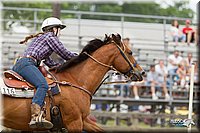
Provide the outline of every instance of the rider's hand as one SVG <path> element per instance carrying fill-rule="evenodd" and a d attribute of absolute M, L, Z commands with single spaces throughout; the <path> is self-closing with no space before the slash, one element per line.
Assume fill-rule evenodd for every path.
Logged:
<path fill-rule="evenodd" d="M 60 66 L 61 66 L 60 62 L 59 64 L 50 68 L 49 67 L 49 71 L 55 70 Z"/>

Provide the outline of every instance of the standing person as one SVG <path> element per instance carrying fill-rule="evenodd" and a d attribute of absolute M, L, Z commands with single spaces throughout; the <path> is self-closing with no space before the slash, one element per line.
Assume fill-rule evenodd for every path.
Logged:
<path fill-rule="evenodd" d="M 190 27 L 190 22 L 191 24 L 190 20 L 186 20 L 185 22 L 185 26 L 182 31 L 186 36 L 186 42 L 189 46 L 191 42 L 197 41 L 196 36 L 197 38 L 196 33 L 194 29 Z"/>
<path fill-rule="evenodd" d="M 37 128 L 37 125 L 43 125 L 43 128 L 47 128 L 48 129 L 53 127 L 53 124 L 44 118 L 43 117 L 41 121 L 38 121 L 39 116 L 40 118 L 41 113 L 41 109 L 44 105 L 44 101 L 48 88 L 49 88 L 47 83 L 44 77 L 40 71 L 39 72 L 38 65 L 39 67 L 41 61 L 44 60 L 43 64 L 46 64 L 49 68 L 54 67 L 59 65 L 59 63 L 55 63 L 50 57 L 50 55 L 54 52 L 64 59 L 67 60 L 74 56 L 78 55 L 74 53 L 73 53 L 66 49 L 62 43 L 59 40 L 60 31 L 66 27 L 58 18 L 53 17 L 49 17 L 43 21 L 41 28 L 43 32 L 39 33 L 35 35 L 31 35 L 27 37 L 22 41 L 20 42 L 21 44 L 26 43 L 29 39 L 34 38 L 30 43 L 21 58 L 17 60 L 16 64 L 13 67 L 13 71 L 17 72 L 20 75 L 27 81 L 36 87 L 36 92 L 32 100 L 31 109 L 31 120 L 29 124 L 30 129 L 31 128 Z"/>
<path fill-rule="evenodd" d="M 173 43 L 174 41 L 177 45 L 178 43 L 179 42 L 185 42 L 186 37 L 185 36 L 179 28 L 179 24 L 177 20 L 173 20 L 171 25 L 170 32 L 172 36 L 173 40 Z"/>

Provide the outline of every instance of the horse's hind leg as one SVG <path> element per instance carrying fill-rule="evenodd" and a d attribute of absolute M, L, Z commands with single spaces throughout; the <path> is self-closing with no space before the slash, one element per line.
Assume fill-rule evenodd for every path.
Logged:
<path fill-rule="evenodd" d="M 85 131 L 93 133 L 94 132 L 106 132 L 94 122 L 87 117 L 84 121 L 83 124 L 83 128 Z"/>

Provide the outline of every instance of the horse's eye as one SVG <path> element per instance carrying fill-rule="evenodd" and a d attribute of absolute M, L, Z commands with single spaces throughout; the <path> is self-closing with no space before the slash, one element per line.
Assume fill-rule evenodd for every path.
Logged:
<path fill-rule="evenodd" d="M 131 55 L 132 55 L 132 51 L 129 51 L 128 54 Z"/>

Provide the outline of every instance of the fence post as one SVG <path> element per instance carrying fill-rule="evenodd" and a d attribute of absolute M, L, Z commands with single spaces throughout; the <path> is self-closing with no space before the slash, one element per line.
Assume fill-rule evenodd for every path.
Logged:
<path fill-rule="evenodd" d="M 2 8 L 3 6 L 1 0 L 0 3 L 0 80 L 2 80 L 1 76 L 2 78 L 2 67 L 3 69 L 2 60 L 2 34 L 3 28 L 2 21 L 3 23 L 2 18 L 2 13 L 3 9 Z M 2 112 L 1 108 L 2 110 L 1 104 L 2 106 L 1 94 L 0 97 L 0 116 L 2 116 L 2 115 L 1 111 Z M 3 129 L 1 126 L 2 124 L 0 120 L 0 133 Z M 4 82 L 2 81 L 0 81 L 0 86 L 1 84 L 1 82 Z"/>
<path fill-rule="evenodd" d="M 34 10 L 34 32 L 38 31 L 37 30 L 37 10 Z"/>
<path fill-rule="evenodd" d="M 193 104 L 193 94 L 194 80 L 194 64 L 192 64 L 191 71 L 190 84 L 189 99 L 189 106 L 188 119 L 191 119 L 192 120 Z M 189 125 L 188 129 L 188 133 L 191 133 L 191 126 L 193 125 L 189 124 L 188 127 Z"/>
<path fill-rule="evenodd" d="M 123 39 L 124 37 L 124 16 L 121 16 L 121 33 Z"/>
<path fill-rule="evenodd" d="M 78 15 L 78 38 L 80 36 L 81 32 L 81 13 L 76 14 Z"/>

